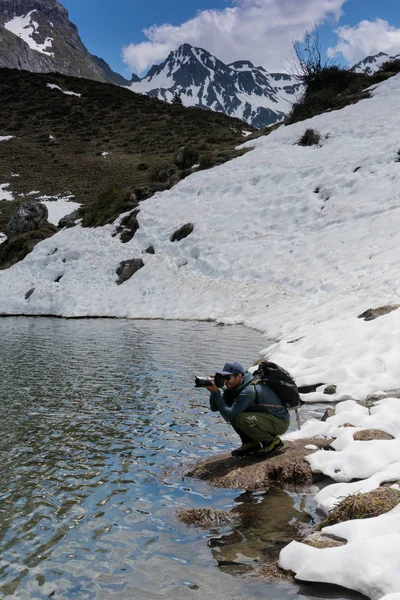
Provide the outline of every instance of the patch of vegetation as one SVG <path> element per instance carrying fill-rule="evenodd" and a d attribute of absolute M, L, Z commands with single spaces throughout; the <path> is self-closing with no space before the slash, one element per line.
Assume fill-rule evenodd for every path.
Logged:
<path fill-rule="evenodd" d="M 50 237 L 56 233 L 57 229 L 53 224 L 48 223 L 38 230 L 31 231 L 14 237 L 0 245 L 0 269 L 6 269 L 24 259 L 26 255 L 30 253 L 36 244 L 41 241 Z"/>
<path fill-rule="evenodd" d="M 361 519 L 374 517 L 389 511 L 399 504 L 400 500 L 400 491 L 387 487 L 380 487 L 375 490 L 362 494 L 355 494 L 345 497 L 329 514 L 317 527 L 316 530 L 320 530 L 324 527 L 338 523 L 354 519 Z"/>
<path fill-rule="evenodd" d="M 307 87 L 302 97 L 298 102 L 293 104 L 292 108 L 285 118 L 285 124 L 292 124 L 331 110 L 336 110 L 370 97 L 369 87 L 387 79 L 399 71 L 390 69 L 400 69 L 400 65 L 397 65 L 397 61 L 392 61 L 392 67 L 388 66 L 381 69 L 371 76 L 344 69 L 336 65 L 323 68 L 309 79 Z"/>
<path fill-rule="evenodd" d="M 395 74 L 400 72 L 400 59 L 395 59 L 393 60 L 385 61 L 381 66 L 379 70 L 382 72 L 387 73 Z"/>
<path fill-rule="evenodd" d="M 298 145 L 303 146 L 307 146 L 318 145 L 320 141 L 321 137 L 320 133 L 311 128 L 307 129 L 306 129 L 304 133 L 298 141 Z"/>
<path fill-rule="evenodd" d="M 136 207 L 137 201 L 131 199 L 129 192 L 122 190 L 116 186 L 112 186 L 99 194 L 95 201 L 83 208 L 82 213 L 82 223 L 84 227 L 96 227 L 113 222 L 121 213 L 126 212 Z"/>

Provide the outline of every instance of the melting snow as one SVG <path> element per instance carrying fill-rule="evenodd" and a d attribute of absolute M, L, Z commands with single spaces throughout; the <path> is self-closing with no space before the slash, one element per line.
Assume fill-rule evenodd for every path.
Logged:
<path fill-rule="evenodd" d="M 47 87 L 51 89 L 56 89 L 60 91 L 66 95 L 76 96 L 77 97 L 81 97 L 81 94 L 70 91 L 66 91 L 59 87 L 58 85 L 49 83 L 48 82 Z"/>
<path fill-rule="evenodd" d="M 5 28 L 19 37 L 28 44 L 31 49 L 50 56 L 54 56 L 54 52 L 51 51 L 53 39 L 49 37 L 41 44 L 34 40 L 34 36 L 39 34 L 39 27 L 38 23 L 34 21 L 32 16 L 37 10 L 32 10 L 24 16 L 17 16 L 4 24 Z"/>
<path fill-rule="evenodd" d="M 60 219 L 78 209 L 81 205 L 80 203 L 74 202 L 69 199 L 73 196 L 56 197 L 42 196 L 38 199 L 48 208 L 48 221 L 53 224 L 57 226 Z"/>
<path fill-rule="evenodd" d="M 5 188 L 8 188 L 10 184 L 6 183 L 4 184 L 0 184 L 0 201 L 4 200 L 8 201 L 12 201 L 14 198 L 12 192 L 9 191 Z"/>

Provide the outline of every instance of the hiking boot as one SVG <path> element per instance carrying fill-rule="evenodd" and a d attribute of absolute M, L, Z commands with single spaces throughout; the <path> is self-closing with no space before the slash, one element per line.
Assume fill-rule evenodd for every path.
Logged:
<path fill-rule="evenodd" d="M 262 442 L 262 446 L 264 451 L 264 454 L 271 454 L 276 451 L 283 447 L 283 443 L 279 436 L 275 436 L 271 442 Z"/>
<path fill-rule="evenodd" d="M 240 457 L 248 455 L 261 450 L 262 446 L 260 442 L 251 442 L 243 444 L 235 450 L 232 451 L 231 454 L 234 457 Z"/>

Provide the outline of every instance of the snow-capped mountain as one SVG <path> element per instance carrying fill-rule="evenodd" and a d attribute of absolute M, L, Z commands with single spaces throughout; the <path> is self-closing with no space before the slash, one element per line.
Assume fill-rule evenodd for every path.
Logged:
<path fill-rule="evenodd" d="M 35 72 L 58 72 L 66 75 L 75 76 L 122 85 L 128 85 L 128 81 L 120 75 L 112 71 L 108 65 L 101 59 L 89 53 L 80 39 L 77 28 L 69 19 L 67 10 L 56 0 L 0 0 L 0 67 L 23 69 Z"/>
<path fill-rule="evenodd" d="M 262 66 L 256 67 L 248 60 L 237 61 L 227 65 L 205 50 L 184 43 L 177 50 L 170 53 L 165 61 L 159 65 L 153 65 L 145 77 L 131 83 L 130 87 L 133 91 L 146 94 L 170 102 L 176 92 L 180 93 L 184 106 L 194 106 L 227 114 L 242 119 L 258 129 L 281 121 L 290 108 L 301 88 L 299 81 L 290 75 L 282 73 L 268 73 Z"/>
<path fill-rule="evenodd" d="M 353 66 L 351 70 L 359 73 L 363 73 L 367 75 L 371 75 L 378 71 L 384 62 L 392 61 L 400 58 L 400 54 L 394 56 L 390 56 L 383 52 L 381 52 L 375 55 L 367 57 Z"/>

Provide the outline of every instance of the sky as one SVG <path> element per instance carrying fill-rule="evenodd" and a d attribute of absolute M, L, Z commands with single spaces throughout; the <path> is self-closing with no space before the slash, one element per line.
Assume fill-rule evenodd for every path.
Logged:
<path fill-rule="evenodd" d="M 261 65 L 269 71 L 281 71 L 286 69 L 293 39 L 302 39 L 306 30 L 311 29 L 314 23 L 319 23 L 321 46 L 331 59 L 343 63 L 353 64 L 369 55 L 382 51 L 392 55 L 400 53 L 400 9 L 397 0 L 322 0 L 173 0 L 169 2 L 162 0 L 120 0 L 112 2 L 108 0 L 63 0 L 63 4 L 69 12 L 71 21 L 77 25 L 82 40 L 90 51 L 106 60 L 114 70 L 129 78 L 132 72 L 144 75 L 151 65 L 165 59 L 169 52 L 185 42 L 204 48 L 226 63 L 242 59 L 251 60 L 256 66 Z"/>

